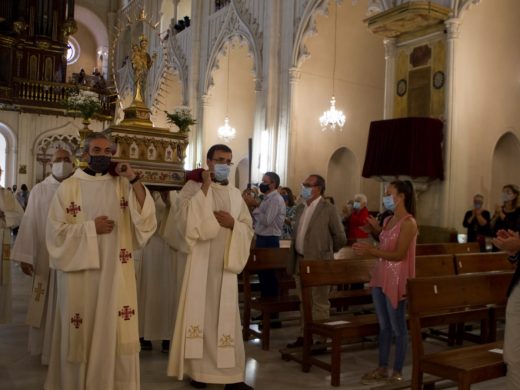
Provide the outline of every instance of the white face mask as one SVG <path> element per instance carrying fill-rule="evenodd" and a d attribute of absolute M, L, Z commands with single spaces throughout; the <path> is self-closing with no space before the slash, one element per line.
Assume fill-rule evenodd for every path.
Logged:
<path fill-rule="evenodd" d="M 63 162 L 54 162 L 52 165 L 52 174 L 58 179 L 62 179 L 67 177 L 71 174 L 73 169 L 72 164 L 71 162 L 65 162 L 61 161 Z"/>

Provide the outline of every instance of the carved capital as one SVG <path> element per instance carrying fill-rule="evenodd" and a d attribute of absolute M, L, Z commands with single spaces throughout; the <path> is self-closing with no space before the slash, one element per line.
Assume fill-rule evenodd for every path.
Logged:
<path fill-rule="evenodd" d="M 450 40 L 456 39 L 459 37 L 460 33 L 461 20 L 457 18 L 452 18 L 445 21 L 446 30 L 447 34 L 447 39 Z"/>

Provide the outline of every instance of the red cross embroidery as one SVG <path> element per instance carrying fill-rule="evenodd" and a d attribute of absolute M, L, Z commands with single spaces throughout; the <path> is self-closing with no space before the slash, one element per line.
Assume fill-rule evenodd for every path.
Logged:
<path fill-rule="evenodd" d="M 129 306 L 123 306 L 123 309 L 119 311 L 118 310 L 118 315 L 124 319 L 125 321 L 130 320 L 131 316 L 135 315 L 135 310 L 130 308 Z"/>
<path fill-rule="evenodd" d="M 77 205 L 73 202 L 72 201 L 70 205 L 67 209 L 66 207 L 66 212 L 70 214 L 74 217 L 81 211 L 81 206 Z"/>
<path fill-rule="evenodd" d="M 123 196 L 120 201 L 120 208 L 122 209 L 126 209 L 124 208 L 128 207 L 128 202 Z"/>
<path fill-rule="evenodd" d="M 119 256 L 120 260 L 123 264 L 128 263 L 128 262 L 132 257 L 132 256 L 131 252 L 130 252 L 123 248 L 123 249 L 120 250 L 120 254 Z"/>
<path fill-rule="evenodd" d="M 79 314 L 80 313 L 75 313 L 74 317 L 71 318 L 71 323 L 75 325 L 73 326 L 77 329 L 79 328 L 82 323 L 82 319 Z"/>

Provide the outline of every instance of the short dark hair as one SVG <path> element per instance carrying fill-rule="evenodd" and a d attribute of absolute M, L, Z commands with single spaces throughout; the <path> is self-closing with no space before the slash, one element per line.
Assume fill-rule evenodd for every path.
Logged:
<path fill-rule="evenodd" d="M 232 153 L 232 151 L 227 145 L 221 144 L 218 144 L 211 146 L 207 153 L 207 160 L 211 160 L 213 158 L 215 150 L 216 151 L 222 151 L 228 153 Z"/>
<path fill-rule="evenodd" d="M 280 179 L 279 175 L 274 172 L 267 172 L 263 175 L 268 177 L 272 180 L 271 181 L 275 183 L 275 189 L 277 189 L 279 187 L 280 183 Z"/>
<path fill-rule="evenodd" d="M 83 150 L 84 153 L 88 153 L 89 151 L 91 141 L 97 139 L 104 139 L 112 143 L 112 141 L 109 136 L 104 133 L 100 132 L 90 132 L 86 137 L 84 141 Z"/>
<path fill-rule="evenodd" d="M 310 177 L 314 177 L 316 180 L 316 186 L 319 186 L 321 195 L 322 195 L 325 193 L 326 185 L 325 179 L 320 175 L 316 174 L 311 174 Z"/>

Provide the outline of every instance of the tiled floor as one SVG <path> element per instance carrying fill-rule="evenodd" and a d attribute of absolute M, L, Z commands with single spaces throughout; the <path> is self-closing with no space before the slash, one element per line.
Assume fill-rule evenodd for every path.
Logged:
<path fill-rule="evenodd" d="M 37 357 L 31 357 L 27 351 L 27 327 L 23 325 L 30 282 L 17 267 L 13 267 L 14 324 L 8 325 L 0 325 L 0 390 L 42 390 L 47 368 L 41 366 Z M 247 366 L 246 381 L 258 390 L 278 390 L 330 388 L 330 376 L 323 370 L 313 367 L 309 373 L 302 373 L 298 364 L 281 360 L 278 349 L 294 339 L 297 331 L 296 322 L 284 322 L 284 328 L 273 330 L 272 336 L 271 351 L 262 351 L 256 340 L 246 344 Z M 181 382 L 166 376 L 167 355 L 160 352 L 160 342 L 155 342 L 153 351 L 141 352 L 141 390 L 158 390 L 191 389 L 187 382 Z M 352 345 L 347 352 L 343 353 L 342 366 L 341 388 L 350 389 L 370 389 L 358 383 L 362 374 L 373 368 L 377 361 L 377 350 L 374 342 Z M 502 378 L 473 386 L 474 389 L 489 390 L 505 389 L 505 382 Z M 404 373 L 409 378 L 411 366 L 411 356 L 409 352 Z M 431 341 L 428 348 L 435 349 L 440 347 Z M 223 388 L 215 385 L 207 387 L 210 390 Z"/>

